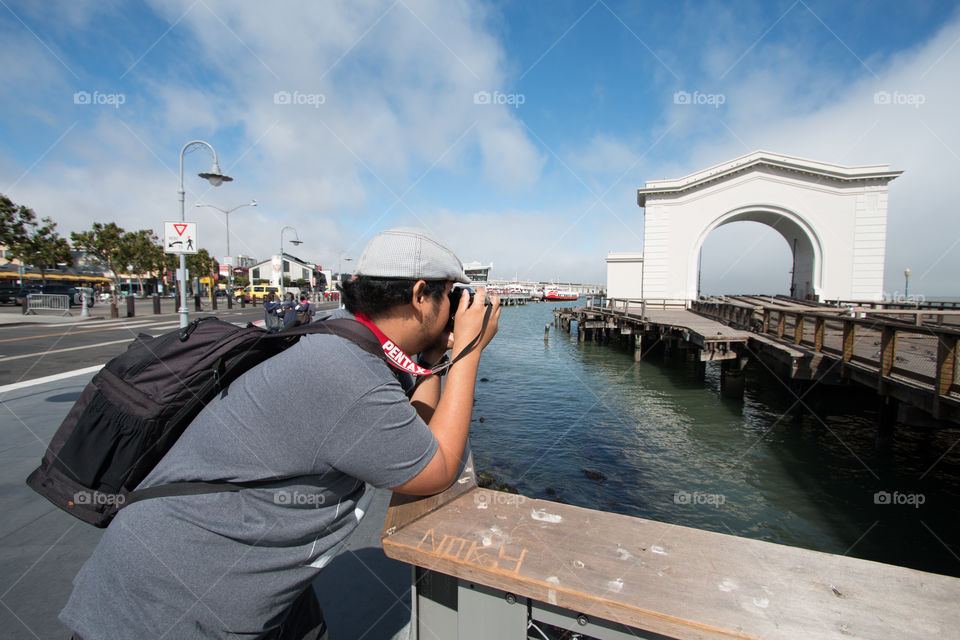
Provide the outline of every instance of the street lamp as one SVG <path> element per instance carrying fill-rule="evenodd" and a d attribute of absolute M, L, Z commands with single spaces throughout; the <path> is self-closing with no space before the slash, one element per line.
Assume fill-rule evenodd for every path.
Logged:
<path fill-rule="evenodd" d="M 907 267 L 904 271 L 905 281 L 905 298 L 908 298 L 909 294 L 909 279 L 911 274 L 911 270 Z"/>
<path fill-rule="evenodd" d="M 342 262 L 345 261 L 349 262 L 352 261 L 352 258 L 342 258 L 342 251 L 338 253 L 340 259 L 338 263 L 338 282 L 342 291 L 342 280 L 343 282 L 342 273 Z"/>
<path fill-rule="evenodd" d="M 213 164 L 209 172 L 197 174 L 208 181 L 216 188 L 224 182 L 232 182 L 233 178 L 223 174 L 219 166 L 216 151 L 209 143 L 201 140 L 194 140 L 185 144 L 181 150 L 179 160 L 179 199 L 181 222 L 185 222 L 183 167 L 183 160 L 186 150 L 195 146 L 205 146 L 210 150 L 213 156 Z M 179 264 L 181 284 L 180 299 L 180 307 L 178 311 L 180 318 L 180 328 L 186 328 L 188 324 L 188 312 L 186 302 L 186 270 L 185 253 L 179 253 Z"/>
<path fill-rule="evenodd" d="M 226 226 L 226 257 L 230 258 L 229 271 L 229 276 L 228 295 L 232 297 L 234 288 L 234 271 L 233 258 L 230 251 L 229 214 L 242 207 L 251 206 L 255 207 L 259 205 L 256 200 L 251 200 L 250 202 L 238 205 L 228 210 L 225 210 L 210 204 L 196 203 L 194 207 L 203 207 L 212 208 L 225 214 Z"/>
<path fill-rule="evenodd" d="M 297 246 L 303 243 L 299 239 L 298 233 L 294 227 L 290 226 L 285 226 L 281 229 L 280 240 L 280 252 L 279 256 L 280 264 L 279 287 L 281 298 L 284 296 L 283 279 L 283 235 L 285 231 L 289 229 L 295 234 L 296 239 L 290 241 L 293 245 Z"/>

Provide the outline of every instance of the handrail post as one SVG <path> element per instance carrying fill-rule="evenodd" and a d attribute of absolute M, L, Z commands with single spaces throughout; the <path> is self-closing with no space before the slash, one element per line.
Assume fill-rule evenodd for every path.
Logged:
<path fill-rule="evenodd" d="M 880 373 L 881 377 L 888 377 L 891 373 L 895 362 L 896 354 L 897 332 L 896 327 L 887 326 L 883 326 L 881 334 L 881 366 Z"/>
<path fill-rule="evenodd" d="M 956 378 L 957 360 L 957 349 L 960 339 L 952 335 L 947 336 L 937 335 L 938 341 L 936 372 L 936 382 L 934 400 L 934 417 L 942 419 L 941 397 L 948 396 Z"/>
<path fill-rule="evenodd" d="M 802 341 L 803 337 L 804 327 L 804 315 L 799 313 L 795 314 L 795 321 L 794 342 L 796 345 L 800 345 Z"/>
<path fill-rule="evenodd" d="M 843 320 L 843 363 L 851 362 L 854 354 L 854 350 L 856 329 L 856 324 L 849 320 Z"/>
<path fill-rule="evenodd" d="M 771 314 L 769 309 L 765 308 L 763 309 L 762 330 L 763 334 L 769 333 L 770 327 L 770 318 Z"/>
<path fill-rule="evenodd" d="M 822 352 L 824 340 L 825 326 L 825 319 L 821 317 L 817 317 L 815 323 L 815 331 L 814 346 L 815 352 L 819 353 Z"/>
<path fill-rule="evenodd" d="M 778 318 L 777 337 L 782 339 L 785 333 L 785 327 L 786 315 L 784 310 L 778 310 Z"/>

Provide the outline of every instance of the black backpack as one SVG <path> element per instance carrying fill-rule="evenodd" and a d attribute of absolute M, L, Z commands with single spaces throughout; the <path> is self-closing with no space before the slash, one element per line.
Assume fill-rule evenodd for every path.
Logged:
<path fill-rule="evenodd" d="M 348 338 L 367 351 L 386 359 L 378 340 L 368 328 L 353 320 L 344 318 L 323 320 L 273 333 L 255 326 L 239 327 L 211 316 L 193 321 L 187 327 L 156 337 L 139 334 L 126 352 L 108 362 L 88 384 L 52 438 L 39 466 L 27 479 L 28 485 L 64 511 L 95 526 L 106 527 L 120 508 L 135 501 L 153 497 L 230 491 L 277 482 L 233 483 L 182 482 L 133 491 L 163 457 L 205 405 L 245 371 L 288 348 L 306 334 L 328 333 Z"/>

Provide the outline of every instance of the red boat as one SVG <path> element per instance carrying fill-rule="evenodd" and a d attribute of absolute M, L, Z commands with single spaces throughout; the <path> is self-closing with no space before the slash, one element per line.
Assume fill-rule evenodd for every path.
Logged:
<path fill-rule="evenodd" d="M 575 301 L 580 297 L 578 292 L 568 289 L 562 289 L 556 286 L 548 286 L 544 288 L 543 300 L 552 301 Z"/>

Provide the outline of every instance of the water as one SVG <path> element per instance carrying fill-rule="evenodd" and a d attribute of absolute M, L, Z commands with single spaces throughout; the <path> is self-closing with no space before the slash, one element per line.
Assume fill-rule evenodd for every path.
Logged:
<path fill-rule="evenodd" d="M 705 380 L 697 380 L 691 363 L 667 366 L 657 352 L 634 364 L 632 353 L 613 346 L 577 342 L 576 333 L 553 328 L 552 304 L 534 304 L 503 309 L 498 335 L 482 356 L 479 376 L 489 380 L 478 384 L 470 438 L 477 468 L 515 486 L 524 495 L 702 529 L 883 562 L 960 577 L 960 429 L 934 430 L 898 426 L 893 448 L 885 454 L 875 452 L 876 399 L 867 394 L 816 390 L 803 399 L 808 404 L 828 402 L 830 415 L 789 412 L 797 398 L 757 362 L 749 366 L 744 402 L 719 397 L 719 365 L 708 363 Z M 583 470 L 602 473 L 607 480 L 589 479 Z M 542 340 L 546 323 L 551 325 L 549 342 Z"/>

